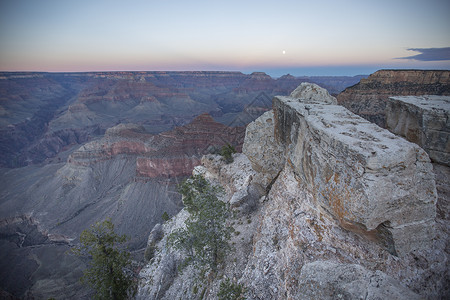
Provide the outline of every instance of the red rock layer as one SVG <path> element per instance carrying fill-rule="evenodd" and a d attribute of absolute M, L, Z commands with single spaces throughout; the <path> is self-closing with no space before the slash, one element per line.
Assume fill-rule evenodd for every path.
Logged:
<path fill-rule="evenodd" d="M 163 158 L 152 158 L 138 157 L 136 163 L 136 175 L 139 177 L 146 177 L 150 178 L 165 177 L 169 178 L 173 177 L 184 176 L 189 176 L 192 172 L 195 166 L 200 165 L 200 158 L 196 157 L 185 157 Z"/>
<path fill-rule="evenodd" d="M 240 127 L 229 127 L 217 122 L 208 114 L 203 114 L 195 118 L 189 125 L 178 127 L 173 130 L 156 135 L 151 135 L 145 132 L 141 127 L 130 124 L 117 126 L 108 130 L 103 139 L 89 143 L 73 153 L 69 158 L 69 163 L 85 166 L 111 159 L 119 155 L 126 155 L 136 158 L 136 176 L 149 178 L 186 176 L 192 173 L 193 168 L 200 163 L 201 157 L 213 149 L 218 149 L 227 144 L 234 145 L 237 150 L 241 150 L 246 128 Z"/>

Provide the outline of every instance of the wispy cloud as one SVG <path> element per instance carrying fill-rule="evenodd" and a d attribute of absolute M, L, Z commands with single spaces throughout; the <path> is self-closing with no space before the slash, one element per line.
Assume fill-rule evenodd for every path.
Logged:
<path fill-rule="evenodd" d="M 406 50 L 410 51 L 419 52 L 421 53 L 416 55 L 411 56 L 396 58 L 399 59 L 410 59 L 420 61 L 437 61 L 450 60 L 450 47 L 445 47 L 443 48 L 410 48 Z"/>

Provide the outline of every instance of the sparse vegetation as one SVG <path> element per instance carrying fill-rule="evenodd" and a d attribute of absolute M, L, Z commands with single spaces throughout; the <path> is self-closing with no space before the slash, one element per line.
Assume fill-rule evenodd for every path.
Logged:
<path fill-rule="evenodd" d="M 221 263 L 230 247 L 228 243 L 231 235 L 231 227 L 227 226 L 226 221 L 231 214 L 228 205 L 217 197 L 223 193 L 221 188 L 212 186 L 206 179 L 199 175 L 188 178 L 179 187 L 180 193 L 184 196 L 183 200 L 184 204 L 190 215 L 185 222 L 186 227 L 174 231 L 168 238 L 169 246 L 182 251 L 186 254 L 186 258 L 180 268 L 190 264 L 194 265 L 202 274 L 208 271 L 216 272 L 219 264 Z"/>
<path fill-rule="evenodd" d="M 219 300 L 241 300 L 245 299 L 244 295 L 243 294 L 245 293 L 245 289 L 243 285 L 241 284 L 235 283 L 233 282 L 229 279 L 225 279 L 225 280 L 221 282 L 219 291 L 217 295 Z"/>
<path fill-rule="evenodd" d="M 220 154 L 224 159 L 227 164 L 232 163 L 234 160 L 232 154 L 236 153 L 236 151 L 234 147 L 232 145 L 228 144 L 223 146 L 220 152 Z"/>
<path fill-rule="evenodd" d="M 162 219 L 167 222 L 169 219 L 170 221 L 170 217 L 167 212 L 164 212 L 162 215 Z"/>
<path fill-rule="evenodd" d="M 114 224 L 109 220 L 95 223 L 88 229 L 83 231 L 80 236 L 80 245 L 71 251 L 77 255 L 91 258 L 90 265 L 85 271 L 81 279 L 82 282 L 92 287 L 95 291 L 95 299 L 127 299 L 135 294 L 136 287 L 133 274 L 130 268 L 131 262 L 129 251 L 120 250 L 120 245 L 124 243 L 128 238 L 124 235 L 118 236 L 114 231 Z"/>

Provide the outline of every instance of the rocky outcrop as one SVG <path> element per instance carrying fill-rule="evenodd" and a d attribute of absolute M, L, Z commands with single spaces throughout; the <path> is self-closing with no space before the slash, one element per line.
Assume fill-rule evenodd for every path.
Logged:
<path fill-rule="evenodd" d="M 382 127 L 386 126 L 386 121 L 385 112 L 387 99 L 392 96 L 423 95 L 450 95 L 450 71 L 446 70 L 380 70 L 370 75 L 367 79 L 363 79 L 356 85 L 347 88 L 337 96 L 338 103 L 353 112 Z"/>
<path fill-rule="evenodd" d="M 414 250 L 427 248 L 434 236 L 434 225 L 436 198 L 436 190 L 432 172 L 432 166 L 426 153 L 418 146 L 398 137 L 339 106 L 314 104 L 306 104 L 287 97 L 274 97 L 275 133 L 276 138 L 286 149 L 286 160 L 302 185 L 312 193 L 317 202 L 317 206 L 331 213 L 341 224 L 344 228 L 364 232 L 368 235 L 378 236 L 389 247 L 391 252 L 403 255 Z M 408 238 L 413 232 L 416 237 L 414 242 Z M 389 236 L 384 236 L 387 229 Z"/>
<path fill-rule="evenodd" d="M 336 98 L 331 96 L 328 91 L 320 87 L 316 84 L 306 83 L 301 83 L 290 95 L 290 97 L 299 99 L 303 102 L 318 102 L 328 104 L 337 104 Z"/>
<path fill-rule="evenodd" d="M 433 161 L 450 167 L 450 96 L 424 96 L 420 97 L 412 96 L 405 96 L 403 97 L 390 97 L 387 103 L 386 116 L 386 121 L 387 129 L 396 134 L 402 136 L 408 140 L 418 145 L 425 150 Z"/>
<path fill-rule="evenodd" d="M 391 297 L 397 299 L 445 298 L 449 291 L 448 280 L 448 256 L 446 249 L 447 232 L 439 224 L 436 236 L 434 218 L 438 219 L 440 224 L 449 224 L 435 213 L 436 191 L 432 170 L 427 154 L 418 146 L 390 133 L 338 106 L 321 103 L 316 99 L 310 101 L 289 97 L 275 97 L 273 117 L 271 112 L 266 113 L 249 125 L 242 154 L 235 154 L 233 163 L 227 165 L 218 157 L 209 155 L 202 158 L 202 165 L 195 168 L 195 174 L 202 174 L 213 183 L 222 185 L 226 193 L 224 200 L 235 208 L 237 217 L 232 223 L 238 233 L 232 237 L 230 242 L 235 250 L 226 257 L 223 266 L 215 278 L 211 273 L 207 283 L 195 281 L 195 269 L 188 269 L 181 274 L 175 271 L 183 253 L 167 249 L 166 240 L 169 233 L 182 225 L 188 213 L 184 210 L 163 226 L 164 238 L 156 244 L 156 256 L 143 271 L 138 299 L 154 298 L 159 299 L 215 299 L 224 277 L 246 288 L 246 299 L 351 299 L 355 298 L 380 299 Z M 204 290 L 200 297 L 198 290 Z"/>
<path fill-rule="evenodd" d="M 252 167 L 259 173 L 268 174 L 270 181 L 279 173 L 285 163 L 284 148 L 275 138 L 274 131 L 274 126 L 275 122 L 273 110 L 265 113 L 247 126 L 243 148 L 243 152 L 245 153 L 252 163 Z M 336 99 L 333 97 L 324 89 L 315 84 L 306 82 L 301 84 L 291 93 L 290 97 L 297 99 L 304 103 L 336 104 Z"/>
<path fill-rule="evenodd" d="M 261 173 L 265 173 L 269 175 L 271 179 L 275 178 L 282 168 L 284 164 L 284 149 L 276 142 L 273 129 L 275 120 L 274 119 L 273 110 L 265 113 L 255 121 L 250 123 L 246 128 L 245 141 L 243 147 L 243 151 L 252 163 L 253 169 Z"/>
<path fill-rule="evenodd" d="M 303 292 L 302 299 L 364 299 L 368 300 L 385 299 L 423 299 L 417 294 L 412 292 L 395 279 L 379 271 L 370 271 L 359 265 L 355 264 L 340 264 L 328 261 L 316 261 L 303 266 L 300 276 L 299 287 Z"/>

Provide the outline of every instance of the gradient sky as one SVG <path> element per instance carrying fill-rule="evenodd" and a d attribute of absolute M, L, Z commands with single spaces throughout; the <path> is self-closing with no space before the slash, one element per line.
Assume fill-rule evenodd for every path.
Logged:
<path fill-rule="evenodd" d="M 324 0 L 294 1 L 284 0 L 268 1 L 224 0 L 220 1 L 174 0 L 147 1 L 129 0 L 0 0 L 0 71 L 80 71 L 135 70 L 236 70 L 245 72 L 264 71 L 273 76 L 280 76 L 287 73 L 295 75 L 345 75 L 368 74 L 382 68 L 417 68 L 450 69 L 450 0 Z"/>

